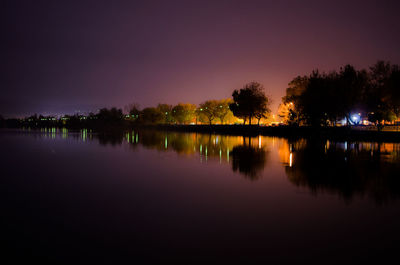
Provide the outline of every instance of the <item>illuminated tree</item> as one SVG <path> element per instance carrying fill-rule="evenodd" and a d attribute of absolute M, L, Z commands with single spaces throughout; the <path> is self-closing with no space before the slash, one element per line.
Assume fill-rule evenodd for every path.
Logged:
<path fill-rule="evenodd" d="M 188 104 L 180 103 L 172 108 L 172 116 L 177 123 L 182 124 L 188 124 L 194 121 L 195 119 L 196 109 L 196 105 L 192 104 Z"/>
<path fill-rule="evenodd" d="M 206 121 L 211 125 L 213 120 L 216 118 L 217 114 L 217 110 L 219 106 L 219 103 L 215 100 L 208 100 L 203 103 L 200 104 L 199 109 L 199 117 L 201 121 Z"/>
<path fill-rule="evenodd" d="M 217 107 L 215 115 L 220 121 L 222 125 L 223 123 L 227 121 L 229 117 L 233 115 L 229 107 L 229 105 L 233 103 L 232 99 L 224 99 L 217 101 Z"/>
<path fill-rule="evenodd" d="M 174 119 L 172 115 L 172 105 L 164 104 L 158 104 L 157 109 L 164 115 L 164 119 L 163 123 L 170 124 L 174 122 Z"/>
<path fill-rule="evenodd" d="M 291 106 L 292 105 L 294 104 L 286 103 L 286 104 L 282 102 L 279 106 L 278 109 L 278 117 L 280 117 L 282 122 L 282 123 L 287 124 L 291 124 L 292 119 L 291 118 L 292 115 Z"/>
<path fill-rule="evenodd" d="M 285 121 L 289 124 L 295 124 L 299 125 L 301 120 L 301 112 L 302 112 L 300 104 L 300 98 L 306 89 L 309 81 L 309 78 L 306 76 L 297 76 L 288 84 L 288 88 L 286 90 L 286 95 L 282 99 L 283 104 L 281 108 L 281 113 L 278 115 Z"/>

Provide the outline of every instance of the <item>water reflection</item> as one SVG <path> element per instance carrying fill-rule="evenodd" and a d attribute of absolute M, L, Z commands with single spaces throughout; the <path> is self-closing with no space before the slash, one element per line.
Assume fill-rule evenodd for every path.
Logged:
<path fill-rule="evenodd" d="M 221 163 L 231 163 L 233 171 L 236 171 L 253 180 L 260 178 L 267 161 L 268 153 L 261 142 L 261 137 L 224 136 L 209 134 L 198 134 L 194 133 L 190 134 L 174 133 L 163 133 L 155 131 L 149 131 L 141 135 L 140 143 L 147 148 L 156 149 L 160 151 L 173 151 L 181 155 L 188 155 L 199 154 L 201 164 L 210 160 L 217 160 Z"/>
<path fill-rule="evenodd" d="M 98 138 L 99 143 L 102 145 L 108 145 L 115 146 L 122 145 L 122 144 L 124 140 L 124 133 L 122 132 L 117 132 L 119 133 L 114 133 L 110 134 L 108 133 L 90 134 L 90 137 L 93 137 Z"/>
<path fill-rule="evenodd" d="M 74 139 L 84 142 L 98 141 L 101 145 L 119 146 L 125 143 L 134 151 L 139 146 L 163 152 L 173 152 L 181 156 L 197 156 L 200 163 L 215 162 L 230 166 L 234 172 L 238 172 L 248 180 L 259 180 L 266 172 L 267 167 L 283 167 L 289 181 L 297 187 L 305 188 L 316 195 L 327 193 L 338 195 L 347 202 L 351 202 L 355 197 L 368 197 L 379 203 L 383 203 L 400 198 L 400 145 L 395 143 L 345 142 L 313 141 L 302 139 L 293 141 L 281 138 L 260 137 L 224 136 L 212 134 L 182 133 L 155 131 L 137 131 L 119 132 L 110 134 L 96 133 L 90 130 L 70 131 L 66 129 L 46 128 L 33 135 L 53 139 L 57 137 L 64 139 Z M 272 154 L 277 154 L 280 163 L 271 165 L 269 161 Z M 32 134 L 32 130 L 26 129 L 26 133 Z"/>
<path fill-rule="evenodd" d="M 225 162 L 229 163 L 230 159 L 231 153 L 235 146 L 243 145 L 245 141 L 253 147 L 258 140 L 256 138 L 252 138 L 237 136 L 223 136 L 211 134 L 183 133 L 153 131 L 137 132 L 133 131 L 125 134 L 125 140 L 133 146 L 139 144 L 149 149 L 153 149 L 164 152 L 165 151 L 172 151 L 180 155 L 187 156 L 198 154 L 201 162 L 205 162 L 209 160 L 217 160 L 221 163 Z M 138 139 L 140 133 L 140 141 Z M 137 139 L 134 141 L 131 139 Z"/>
<path fill-rule="evenodd" d="M 400 145 L 392 143 L 352 143 L 346 142 L 342 143 L 313 141 L 303 141 L 289 142 L 280 152 L 289 181 L 297 186 L 306 187 L 316 194 L 325 193 L 337 194 L 349 202 L 356 196 L 373 198 L 377 203 L 383 203 L 399 198 L 400 194 L 400 177 L 399 179 L 400 165 L 399 157 L 400 151 Z"/>
<path fill-rule="evenodd" d="M 248 143 L 246 144 L 247 141 L 244 140 L 242 145 L 235 146 L 231 152 L 232 158 L 232 167 L 233 171 L 238 171 L 251 180 L 255 180 L 260 178 L 263 171 L 265 167 L 269 153 L 261 144 L 261 137 L 258 138 L 258 143 L 257 147 L 252 146 L 250 137 L 248 137 Z"/>

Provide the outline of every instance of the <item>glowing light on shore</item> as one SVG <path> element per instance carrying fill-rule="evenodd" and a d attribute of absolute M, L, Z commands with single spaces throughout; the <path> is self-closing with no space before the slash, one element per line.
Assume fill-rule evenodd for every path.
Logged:
<path fill-rule="evenodd" d="M 361 113 L 356 113 L 358 114 L 353 114 L 351 117 L 351 121 L 354 123 L 358 124 L 360 122 L 361 118 Z"/>

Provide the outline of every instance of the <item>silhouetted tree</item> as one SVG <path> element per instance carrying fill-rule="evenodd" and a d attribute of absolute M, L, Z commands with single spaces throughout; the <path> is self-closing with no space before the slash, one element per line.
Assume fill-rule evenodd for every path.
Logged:
<path fill-rule="evenodd" d="M 320 74 L 318 70 L 314 71 L 309 77 L 297 77 L 290 82 L 282 101 L 279 111 L 279 115 L 289 124 L 297 118 L 299 124 L 302 120 L 307 124 L 314 126 L 329 125 L 336 125 L 336 121 L 342 119 L 346 119 L 348 125 L 360 123 L 360 119 L 353 120 L 353 112 L 357 113 L 368 114 L 369 121 L 375 123 L 380 130 L 386 121 L 393 121 L 400 112 L 400 90 L 399 81 L 400 73 L 398 65 L 392 65 L 388 62 L 378 61 L 375 65 L 371 67 L 369 72 L 362 70 L 358 71 L 352 65 L 346 65 L 337 72 L 333 71 L 328 74 Z"/>
<path fill-rule="evenodd" d="M 150 123 L 155 124 L 164 123 L 165 121 L 165 114 L 161 112 L 158 108 L 150 107 L 146 108 L 145 108 L 142 110 L 140 120 L 144 123 Z"/>
<path fill-rule="evenodd" d="M 318 71 L 314 71 L 310 76 L 307 85 L 306 90 L 302 92 L 297 104 L 303 115 L 306 123 L 313 126 L 317 126 L 326 125 L 328 118 L 327 112 L 329 111 L 329 105 L 332 86 L 331 85 L 332 76 L 324 75 L 326 74 L 321 75 Z"/>
<path fill-rule="evenodd" d="M 390 77 L 388 81 L 388 89 L 391 96 L 391 103 L 393 112 L 395 113 L 398 118 L 400 115 L 400 69 L 398 65 L 393 65 L 392 70 Z"/>
<path fill-rule="evenodd" d="M 114 107 L 110 109 L 104 108 L 100 109 L 98 115 L 97 113 L 97 117 L 99 121 L 108 122 L 115 122 L 122 121 L 123 119 L 123 114 L 121 109 L 118 109 Z"/>
<path fill-rule="evenodd" d="M 228 106 L 236 117 L 244 119 L 249 118 L 249 125 L 251 125 L 251 119 L 255 117 L 256 114 L 262 111 L 267 108 L 270 101 L 268 97 L 265 95 L 263 86 L 259 83 L 255 82 L 251 82 L 247 84 L 240 90 L 234 90 L 232 96 L 234 102 Z"/>
<path fill-rule="evenodd" d="M 395 112 L 398 108 L 398 106 L 392 98 L 395 98 L 398 93 L 393 90 L 397 90 L 391 87 L 392 73 L 394 73 L 394 78 L 398 69 L 397 65 L 392 66 L 389 62 L 379 61 L 375 65 L 370 68 L 370 85 L 366 95 L 366 104 L 369 111 L 369 115 L 368 116 L 369 120 L 377 125 L 378 129 L 381 129 L 384 125 L 384 121 L 390 121 L 395 119 Z"/>
<path fill-rule="evenodd" d="M 1 114 L 0 117 L 0 127 L 5 127 L 5 120 Z"/>
<path fill-rule="evenodd" d="M 257 120 L 257 124 L 259 125 L 260 124 L 260 120 L 264 118 L 264 119 L 267 118 L 271 111 L 269 107 L 270 103 L 271 100 L 267 97 L 267 99 L 266 100 L 262 99 L 262 100 L 263 101 L 258 103 L 259 107 L 255 112 L 255 115 L 254 115 Z"/>
<path fill-rule="evenodd" d="M 139 118 L 139 116 L 141 113 L 140 109 L 139 104 L 133 103 L 125 107 L 125 108 L 131 117 L 131 119 L 135 120 Z"/>
<path fill-rule="evenodd" d="M 281 110 L 280 117 L 287 121 L 287 122 L 291 124 L 295 124 L 299 125 L 302 119 L 301 115 L 302 113 L 300 102 L 300 98 L 306 89 L 309 81 L 309 77 L 305 76 L 298 76 L 288 83 L 288 87 L 286 90 L 286 95 L 282 99 L 283 107 L 282 105 Z"/>
<path fill-rule="evenodd" d="M 355 124 L 359 122 L 359 120 L 355 121 L 351 119 L 351 113 L 357 110 L 364 109 L 363 98 L 368 88 L 368 75 L 365 70 L 357 71 L 353 66 L 349 65 L 345 65 L 340 71 L 335 80 L 333 80 L 334 84 L 333 96 L 332 101 L 333 101 L 332 108 L 332 115 L 336 122 L 337 119 L 345 118 L 347 120 L 347 124 Z"/>
<path fill-rule="evenodd" d="M 66 120 L 66 124 L 67 126 L 76 128 L 81 127 L 82 123 L 79 114 L 74 114 L 76 115 L 65 115 L 64 117 Z M 103 111 L 103 117 L 101 118 L 101 122 L 102 122 L 106 121 L 105 117 L 105 112 L 108 112 L 108 110 L 104 110 L 106 111 Z M 96 119 L 98 119 L 98 113 L 96 116 Z M 107 121 L 111 121 L 109 120 L 108 120 Z"/>

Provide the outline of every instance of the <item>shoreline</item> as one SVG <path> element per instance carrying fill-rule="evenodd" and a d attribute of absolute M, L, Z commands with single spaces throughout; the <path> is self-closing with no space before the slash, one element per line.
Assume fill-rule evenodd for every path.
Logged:
<path fill-rule="evenodd" d="M 346 127 L 322 127 L 318 128 L 308 127 L 275 126 L 241 125 L 155 125 L 150 125 L 126 124 L 121 124 L 94 126 L 46 126 L 30 127 L 31 129 L 52 128 L 65 128 L 72 131 L 76 130 L 89 129 L 96 133 L 105 134 L 110 134 L 121 133 L 128 130 L 153 130 L 177 132 L 215 134 L 225 135 L 258 136 L 269 136 L 293 139 L 303 139 L 343 141 L 361 141 L 384 142 L 400 142 L 400 131 L 381 131 L 356 128 Z M 2 128 L 3 130 L 16 129 L 22 129 L 22 127 Z"/>
<path fill-rule="evenodd" d="M 318 128 L 308 127 L 275 126 L 239 125 L 142 125 L 134 127 L 138 129 L 152 129 L 168 131 L 187 132 L 209 133 L 225 135 L 264 136 L 269 136 L 289 138 L 322 139 L 340 141 L 364 141 L 387 142 L 400 142 L 400 131 L 388 131 L 362 130 L 346 127 L 322 127 Z"/>

